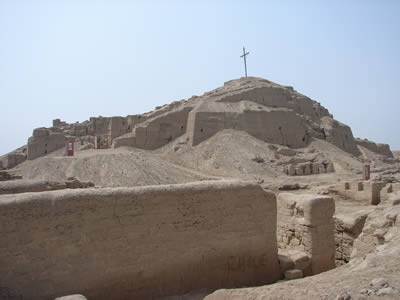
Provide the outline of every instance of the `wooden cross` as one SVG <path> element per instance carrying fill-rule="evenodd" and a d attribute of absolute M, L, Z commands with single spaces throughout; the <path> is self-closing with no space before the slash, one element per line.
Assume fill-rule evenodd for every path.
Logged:
<path fill-rule="evenodd" d="M 248 51 L 246 54 L 245 47 L 243 47 L 243 55 L 239 56 L 244 58 L 245 73 L 245 77 L 247 77 L 247 70 L 246 57 L 249 53 Z"/>

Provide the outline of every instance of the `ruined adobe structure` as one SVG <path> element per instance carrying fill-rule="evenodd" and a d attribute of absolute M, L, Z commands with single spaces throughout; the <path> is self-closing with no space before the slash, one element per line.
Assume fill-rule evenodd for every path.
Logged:
<path fill-rule="evenodd" d="M 1 261 L 2 273 L 0 285 L 24 299 L 53 299 L 57 296 L 76 293 L 83 294 L 90 299 L 151 299 L 155 297 L 182 294 L 192 290 L 225 288 L 269 284 L 304 268 L 304 276 L 316 274 L 334 267 L 333 220 L 334 205 L 332 198 L 324 196 L 281 194 L 278 208 L 275 195 L 253 182 L 229 181 L 207 181 L 187 184 L 130 188 L 82 189 L 0 195 Z M 287 246 L 281 238 L 277 239 L 277 225 L 279 237 L 283 230 L 290 232 L 292 225 L 300 242 L 293 244 L 294 238 Z M 291 249 L 298 250 L 294 256 L 290 252 L 283 261 L 283 252 L 278 257 L 278 249 L 287 250 L 289 245 L 294 245 Z M 283 217 L 292 219 L 284 229 Z M 287 260 L 294 258 L 295 263 L 291 266 Z"/>
<path fill-rule="evenodd" d="M 26 145 L 0 159 L 0 198 L 0 294 L 19 299 L 50 299 L 69 294 L 83 294 L 90 299 L 150 299 L 184 294 L 188 292 L 271 284 L 280 280 L 301 279 L 290 282 L 289 286 L 318 274 L 325 276 L 328 270 L 366 256 L 374 245 L 382 245 L 391 238 L 388 228 L 400 220 L 393 210 L 378 222 L 371 217 L 377 212 L 383 213 L 383 206 L 400 205 L 399 158 L 392 154 L 388 146 L 354 138 L 349 127 L 337 121 L 318 103 L 287 87 L 257 78 L 243 78 L 227 82 L 222 87 L 207 93 L 160 107 L 149 113 L 124 117 L 97 117 L 81 123 L 68 124 L 58 119 L 54 120 L 52 128 L 36 128 Z M 66 141 L 75 141 L 75 157 L 64 157 Z M 371 164 L 371 181 L 361 181 L 363 164 Z"/>
<path fill-rule="evenodd" d="M 203 298 L 204 300 L 249 299 L 282 299 L 293 300 L 328 299 L 400 299 L 399 265 L 398 258 L 400 254 L 399 244 L 400 240 L 400 221 L 398 217 L 400 213 L 400 205 L 396 206 L 385 206 L 369 211 L 363 220 L 359 235 L 354 244 L 354 249 L 350 263 L 330 271 L 315 276 L 311 276 L 293 281 L 285 281 L 270 285 L 237 289 L 221 289 Z M 350 225 L 347 219 L 345 226 Z"/>
<path fill-rule="evenodd" d="M 29 138 L 28 142 L 28 146 L 27 159 L 31 160 L 36 158 L 47 154 L 65 146 L 65 138 L 62 133 L 54 132 L 48 129 L 44 128 L 38 128 L 33 131 L 33 136 Z"/>
<path fill-rule="evenodd" d="M 314 139 L 322 139 L 357 157 L 361 154 L 358 146 L 362 146 L 388 159 L 394 158 L 388 146 L 354 138 L 350 127 L 335 120 L 328 110 L 315 101 L 297 92 L 291 87 L 279 85 L 261 78 L 248 77 L 226 82 L 224 86 L 187 100 L 176 101 L 155 109 L 151 112 L 139 115 L 129 115 L 125 117 L 94 117 L 84 122 L 71 124 L 55 119 L 51 128 L 37 128 L 28 140 L 26 157 L 31 160 L 63 147 L 66 140 L 75 140 L 77 147 L 103 149 L 125 146 L 151 150 L 159 148 L 185 134 L 190 144 L 196 146 L 222 130 L 231 129 L 243 131 L 258 139 L 271 144 L 281 145 L 291 149 L 306 147 Z M 308 166 L 294 164 L 283 171 L 289 175 L 308 175 L 335 171 L 333 165 L 328 162 Z M 22 157 L 9 165 L 9 168 L 21 162 Z"/>
<path fill-rule="evenodd" d="M 368 149 L 373 152 L 389 158 L 393 158 L 394 157 L 392 151 L 391 153 L 390 147 L 386 144 L 377 144 L 368 140 L 365 139 L 363 140 L 357 138 L 356 141 L 357 145 L 359 145 L 364 147 L 367 149 Z"/>
<path fill-rule="evenodd" d="M 345 182 L 331 187 L 331 192 L 338 194 L 346 198 L 354 200 L 367 205 L 376 205 L 388 202 L 391 196 L 392 195 L 400 192 L 400 182 L 390 182 L 370 180 L 366 181 L 360 180 L 353 180 L 355 181 Z"/>
<path fill-rule="evenodd" d="M 288 193 L 280 193 L 278 197 L 278 230 L 277 232 L 279 248 L 283 250 L 297 250 L 305 253 L 311 259 L 310 264 L 300 267 L 304 275 L 317 274 L 334 268 L 335 264 L 334 222 L 333 217 L 335 210 L 335 206 L 333 198 L 328 196 L 304 195 L 299 195 Z"/>
<path fill-rule="evenodd" d="M 277 254 L 276 223 L 276 199 L 274 194 L 264 190 L 257 184 L 234 181 L 218 181 L 169 186 L 153 186 L 138 188 L 94 189 L 53 191 L 0 196 L 0 207 L 1 249 L 0 262 L 2 273 L 0 284 L 26 299 L 53 299 L 57 296 L 74 293 L 81 293 L 92 299 L 150 299 L 154 297 L 179 294 L 195 289 L 229 287 L 272 283 L 280 278 Z"/>

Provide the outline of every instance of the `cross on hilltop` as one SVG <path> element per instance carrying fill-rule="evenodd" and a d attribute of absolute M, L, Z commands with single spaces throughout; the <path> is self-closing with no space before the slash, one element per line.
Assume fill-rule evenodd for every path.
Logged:
<path fill-rule="evenodd" d="M 245 77 L 247 77 L 247 70 L 246 57 L 249 53 L 248 51 L 246 54 L 245 47 L 243 47 L 243 55 L 239 56 L 244 58 L 245 73 Z"/>

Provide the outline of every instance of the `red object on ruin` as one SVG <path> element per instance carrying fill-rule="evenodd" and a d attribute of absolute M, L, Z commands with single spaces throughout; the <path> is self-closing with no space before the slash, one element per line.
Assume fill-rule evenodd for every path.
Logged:
<path fill-rule="evenodd" d="M 369 180 L 370 178 L 370 165 L 364 165 L 363 172 L 363 179 L 365 180 Z"/>
<path fill-rule="evenodd" d="M 74 156 L 74 141 L 70 140 L 72 141 L 68 141 L 67 144 L 67 156 Z"/>

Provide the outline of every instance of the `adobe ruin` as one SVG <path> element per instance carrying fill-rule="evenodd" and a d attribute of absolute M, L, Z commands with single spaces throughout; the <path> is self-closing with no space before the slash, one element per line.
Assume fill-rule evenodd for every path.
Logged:
<path fill-rule="evenodd" d="M 83 122 L 70 124 L 59 119 L 53 120 L 52 127 L 35 129 L 27 144 L 0 158 L 0 197 L 0 265 L 3 272 L 0 281 L 0 291 L 30 299 L 50 299 L 69 294 L 82 294 L 91 299 L 114 299 L 170 297 L 207 289 L 210 294 L 214 289 L 229 288 L 210 295 L 207 299 L 226 299 L 235 294 L 245 298 L 249 290 L 229 290 L 235 288 L 269 284 L 287 286 L 286 281 L 296 279 L 300 282 L 312 282 L 313 275 L 324 276 L 336 267 L 344 268 L 359 258 L 365 260 L 378 247 L 386 244 L 393 238 L 392 229 L 398 222 L 396 205 L 400 204 L 399 189 L 400 159 L 392 154 L 388 145 L 354 138 L 350 127 L 338 121 L 319 103 L 297 92 L 291 87 L 278 85 L 265 79 L 248 77 L 226 82 L 223 86 L 205 94 L 159 107 L 148 113 L 123 117 L 95 117 Z M 65 157 L 65 143 L 75 141 L 75 157 Z M 362 169 L 367 163 L 371 168 L 371 180 L 362 180 Z"/>
<path fill-rule="evenodd" d="M 282 252 L 278 257 L 278 248 L 282 250 L 292 249 L 302 251 L 304 277 L 334 268 L 333 216 L 334 208 L 333 198 L 324 196 L 280 194 L 277 201 L 275 195 L 253 182 L 227 181 L 209 181 L 179 185 L 141 187 L 137 188 L 89 189 L 46 191 L 37 188 L 43 186 L 29 184 L 26 190 L 33 192 L 0 195 L 0 219 L 2 254 L 0 258 L 3 274 L 0 283 L 25 299 L 51 299 L 64 294 L 80 293 L 91 299 L 110 299 L 137 298 L 144 299 L 181 294 L 198 289 L 215 289 L 272 283 L 295 272 L 299 266 L 298 260 L 292 265 L 283 265 Z M 300 243 L 286 242 L 284 237 L 293 228 Z M 56 189 L 66 188 L 61 184 L 49 184 Z M 292 218 L 287 223 L 283 218 Z"/>
<path fill-rule="evenodd" d="M 356 145 L 360 145 L 389 159 L 394 158 L 388 145 L 375 143 L 354 138 L 350 127 L 337 121 L 321 104 L 295 91 L 292 87 L 282 86 L 261 78 L 248 77 L 225 82 L 224 86 L 187 100 L 176 101 L 158 108 L 151 112 L 139 115 L 129 115 L 125 117 L 93 117 L 84 122 L 69 124 L 59 119 L 53 120 L 53 127 L 35 129 L 27 144 L 27 159 L 31 160 L 40 157 L 65 146 L 65 140 L 74 140 L 84 149 L 107 149 L 127 146 L 150 150 L 158 149 L 185 134 L 191 145 L 196 146 L 222 130 L 232 129 L 245 132 L 267 143 L 280 145 L 293 149 L 305 147 L 314 139 L 322 139 L 353 155 L 358 156 L 362 154 Z M 294 165 L 284 171 L 290 175 L 307 175 L 334 171 L 333 165 L 328 163 L 308 167 Z"/>

